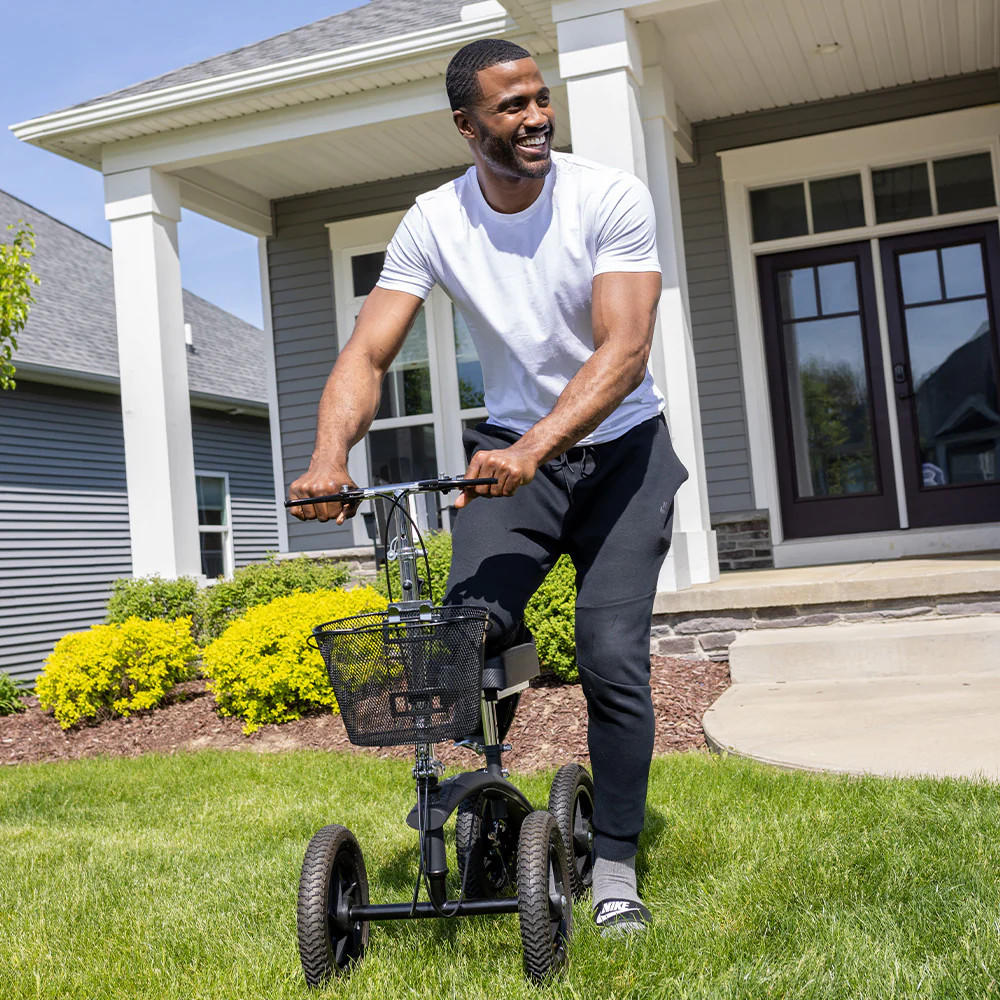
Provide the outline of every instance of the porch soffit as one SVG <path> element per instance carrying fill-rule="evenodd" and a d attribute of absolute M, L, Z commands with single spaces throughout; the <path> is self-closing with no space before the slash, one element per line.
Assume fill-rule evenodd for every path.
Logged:
<path fill-rule="evenodd" d="M 654 21 L 663 37 L 663 64 L 674 85 L 676 101 L 691 123 L 862 93 L 923 81 L 1000 67 L 1000 0 L 712 0 L 640 19 Z M 835 51 L 822 55 L 817 46 L 839 45 Z"/>

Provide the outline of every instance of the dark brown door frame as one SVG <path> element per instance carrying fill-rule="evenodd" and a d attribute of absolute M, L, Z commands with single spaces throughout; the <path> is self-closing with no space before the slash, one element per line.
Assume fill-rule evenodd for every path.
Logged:
<path fill-rule="evenodd" d="M 993 336 L 992 341 L 994 372 L 1000 374 L 1000 353 L 998 349 L 998 297 L 1000 293 L 1000 240 L 997 223 L 985 223 L 954 228 L 919 232 L 881 240 L 880 244 L 892 367 L 896 375 L 896 399 L 909 527 L 927 527 L 1000 521 L 1000 484 L 972 483 L 925 489 L 919 474 L 921 463 L 914 391 L 910 380 L 911 367 L 903 324 L 902 293 L 897 261 L 898 253 L 912 250 L 941 248 L 978 241 L 983 248 L 984 270 L 987 284 L 986 299 Z"/>
<path fill-rule="evenodd" d="M 784 536 L 793 539 L 896 529 L 900 527 L 888 424 L 888 414 L 870 243 L 864 241 L 757 257 L 772 421 L 776 450 L 778 480 Z M 849 261 L 856 262 L 859 279 L 859 298 L 869 398 L 872 407 L 873 453 L 878 482 L 878 493 L 822 498 L 798 497 L 795 480 L 794 449 L 791 436 L 792 416 L 784 376 L 787 361 L 781 331 L 780 298 L 777 285 L 777 272 L 794 267 L 810 267 Z"/>

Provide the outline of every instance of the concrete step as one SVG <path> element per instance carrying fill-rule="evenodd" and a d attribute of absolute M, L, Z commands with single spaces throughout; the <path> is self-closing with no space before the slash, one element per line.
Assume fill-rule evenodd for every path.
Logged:
<path fill-rule="evenodd" d="M 899 621 L 751 630 L 740 634 L 729 648 L 731 678 L 734 685 L 780 681 L 841 680 L 886 677 L 947 675 L 951 673 L 1000 675 L 1000 615 L 981 615 L 967 618 L 934 618 Z"/>
<path fill-rule="evenodd" d="M 789 768 L 889 776 L 928 775 L 1000 780 L 1000 675 L 974 673 L 943 676 L 887 677 L 859 680 L 739 683 L 728 689 L 704 715 L 703 726 L 711 749 Z"/>

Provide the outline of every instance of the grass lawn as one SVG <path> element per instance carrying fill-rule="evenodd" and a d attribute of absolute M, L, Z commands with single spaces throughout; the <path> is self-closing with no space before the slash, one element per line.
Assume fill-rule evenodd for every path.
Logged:
<path fill-rule="evenodd" d="M 1000 787 L 954 781 L 851 779 L 786 773 L 742 761 L 691 753 L 660 759 L 654 763 L 640 869 L 641 888 L 656 917 L 652 931 L 627 945 L 600 940 L 580 904 L 568 975 L 538 991 L 523 981 L 516 916 L 373 925 L 370 952 L 353 974 L 318 994 L 305 988 L 297 961 L 294 914 L 299 868 L 308 838 L 323 824 L 340 821 L 354 830 L 365 853 L 374 902 L 407 899 L 415 872 L 415 834 L 402 824 L 412 794 L 407 764 L 312 752 L 273 755 L 208 753 L 11 767 L 0 770 L 0 999 L 29 998 L 268 998 L 338 996 L 349 998 L 672 998 L 1000 997 Z M 517 781 L 538 805 L 547 801 L 548 775 Z"/>

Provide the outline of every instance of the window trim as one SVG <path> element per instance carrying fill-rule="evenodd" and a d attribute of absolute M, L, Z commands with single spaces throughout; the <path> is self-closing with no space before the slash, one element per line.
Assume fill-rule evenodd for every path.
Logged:
<path fill-rule="evenodd" d="M 206 525 L 198 524 L 199 537 L 203 534 L 221 534 L 223 538 L 223 579 L 232 579 L 235 567 L 230 480 L 228 472 L 195 468 L 196 491 L 198 478 L 211 478 L 223 480 L 225 502 L 224 513 L 225 521 L 224 525 Z"/>

